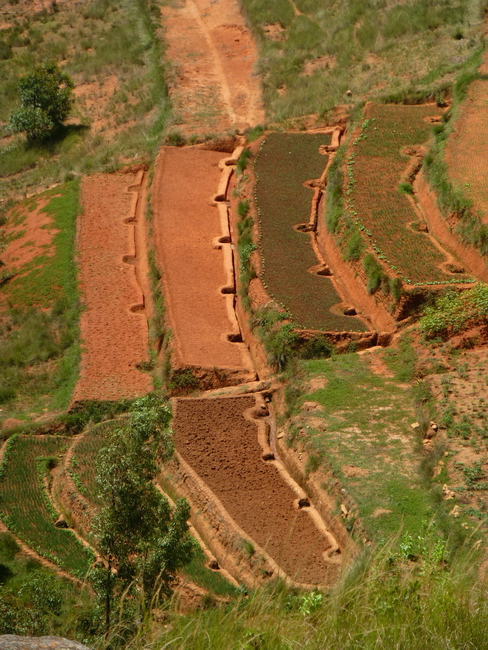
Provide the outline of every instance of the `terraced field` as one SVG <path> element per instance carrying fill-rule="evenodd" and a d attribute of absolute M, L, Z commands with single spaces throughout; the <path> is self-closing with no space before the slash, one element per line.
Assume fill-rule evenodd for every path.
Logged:
<path fill-rule="evenodd" d="M 30 547 L 42 556 L 79 578 L 83 578 L 88 570 L 92 557 L 70 530 L 62 529 L 53 526 L 57 516 L 52 507 L 43 484 L 43 478 L 47 472 L 47 465 L 51 458 L 54 463 L 66 451 L 67 439 L 54 436 L 31 437 L 27 436 L 20 436 L 13 440 L 7 451 L 2 468 L 1 484 L 2 488 L 2 497 L 0 507 L 1 517 L 5 524 L 14 532 Z"/>
<path fill-rule="evenodd" d="M 341 301 L 330 278 L 311 273 L 307 270 L 318 263 L 308 233 L 299 232 L 293 227 L 309 221 L 312 196 L 312 191 L 302 185 L 306 181 L 319 178 L 327 163 L 327 157 L 319 154 L 319 146 L 330 143 L 330 134 L 271 133 L 264 142 L 255 163 L 256 181 L 256 196 L 260 225 L 260 245 L 263 261 L 263 281 L 270 295 L 292 314 L 293 318 L 300 327 L 326 331 L 365 331 L 365 326 L 359 319 L 331 312 L 331 307 Z"/>
<path fill-rule="evenodd" d="M 429 138 L 431 127 L 429 118 L 440 115 L 440 109 L 435 105 L 389 105 L 373 104 L 368 107 L 361 133 L 356 139 L 348 155 L 348 178 L 346 188 L 346 205 L 349 212 L 357 222 L 380 259 L 386 264 L 408 284 L 434 284 L 466 281 L 468 277 L 446 273 L 439 267 L 448 259 L 427 234 L 414 230 L 419 218 L 406 193 L 400 190 L 399 185 L 409 163 L 410 156 L 415 154 L 415 146 L 425 143 Z"/>

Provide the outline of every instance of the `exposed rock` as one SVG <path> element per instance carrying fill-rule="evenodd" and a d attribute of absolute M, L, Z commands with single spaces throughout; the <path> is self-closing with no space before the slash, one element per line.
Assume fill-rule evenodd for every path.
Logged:
<path fill-rule="evenodd" d="M 56 521 L 54 525 L 56 526 L 54 527 L 66 529 L 70 527 L 69 526 L 65 519 L 63 515 L 61 514 Z"/>
<path fill-rule="evenodd" d="M 46 636 L 42 637 L 29 637 L 14 635 L 0 635 L 0 650 L 90 650 L 88 647 L 80 643 L 59 637 Z"/>
<path fill-rule="evenodd" d="M 302 410 L 304 411 L 323 410 L 322 406 L 318 403 L 313 401 L 304 401 L 302 405 Z"/>
<path fill-rule="evenodd" d="M 454 499 L 456 495 L 455 494 L 452 490 L 451 491 L 445 483 L 442 488 L 442 492 L 443 496 L 446 500 L 450 500 Z"/>
<path fill-rule="evenodd" d="M 410 425 L 412 429 L 414 429 L 415 430 L 420 428 L 420 423 L 416 422 L 415 422 Z"/>
<path fill-rule="evenodd" d="M 387 515 L 392 513 L 392 511 L 388 509 L 382 508 L 376 508 L 372 515 L 373 518 L 377 518 L 381 516 Z"/>

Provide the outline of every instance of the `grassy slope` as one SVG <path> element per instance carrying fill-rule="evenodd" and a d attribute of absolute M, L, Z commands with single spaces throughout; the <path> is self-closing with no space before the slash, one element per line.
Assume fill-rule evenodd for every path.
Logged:
<path fill-rule="evenodd" d="M 78 329 L 79 303 L 76 269 L 74 265 L 76 222 L 80 209 L 78 196 L 79 184 L 76 180 L 43 194 L 39 197 L 19 206 L 12 216 L 13 223 L 21 226 L 28 212 L 39 201 L 48 200 L 43 210 L 52 217 L 52 225 L 56 232 L 53 238 L 53 254 L 47 254 L 40 250 L 30 262 L 15 270 L 16 275 L 0 288 L 4 308 L 0 315 L 0 398 L 4 405 L 4 415 L 26 416 L 27 412 L 33 415 L 43 410 L 66 408 L 77 377 L 79 354 Z"/>
<path fill-rule="evenodd" d="M 263 3 L 258 0 L 241 0 L 241 4 L 260 45 L 260 70 L 263 80 L 264 96 L 269 118 L 276 121 L 311 113 L 322 113 L 348 100 L 345 91 L 352 89 L 353 101 L 376 98 L 391 92 L 405 94 L 418 90 L 434 93 L 439 84 L 451 82 L 468 57 L 479 45 L 481 23 L 486 3 L 478 0 L 461 0 L 449 3 L 439 0 L 426 3 L 422 0 L 378 2 L 371 0 L 351 0 L 347 3 L 334 1 L 296 0 L 295 5 L 302 15 L 295 15 L 292 3 L 279 0 Z M 279 40 L 274 40 L 264 33 L 266 23 L 279 23 L 284 29 Z M 322 66 L 309 75 L 304 74 L 304 63 L 324 56 Z"/>
<path fill-rule="evenodd" d="M 91 99 L 80 95 L 75 101 L 73 115 L 66 128 L 42 146 L 27 144 L 22 136 L 17 136 L 0 147 L 0 199 L 11 195 L 18 196 L 34 186 L 45 187 L 51 183 L 62 181 L 71 175 L 112 168 L 123 158 L 128 160 L 153 154 L 169 117 L 170 109 L 165 86 L 161 42 L 156 33 L 159 17 L 159 7 L 156 3 L 147 4 L 141 0 L 124 0 L 120 3 L 109 0 L 88 0 L 68 6 L 60 6 L 55 13 L 43 12 L 26 17 L 7 30 L 2 31 L 0 42 L 11 48 L 9 58 L 0 61 L 0 93 L 4 99 L 0 107 L 0 135 L 7 135 L 6 123 L 12 110 L 18 106 L 17 83 L 19 76 L 30 70 L 35 63 L 50 60 L 62 63 L 64 71 L 71 75 L 77 85 L 90 84 Z M 90 101 L 103 108 L 98 118 L 104 122 L 92 128 Z M 111 83 L 111 89 L 103 91 L 104 83 Z"/>

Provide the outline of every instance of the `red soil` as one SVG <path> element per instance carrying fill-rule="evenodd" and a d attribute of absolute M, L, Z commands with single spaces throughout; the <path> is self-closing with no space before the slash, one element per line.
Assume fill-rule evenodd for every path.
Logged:
<path fill-rule="evenodd" d="M 14 219 L 15 225 L 8 225 L 5 233 L 10 241 L 1 258 L 3 262 L 11 273 L 21 271 L 22 267 L 40 255 L 50 256 L 55 253 L 51 245 L 54 235 L 59 231 L 52 226 L 52 216 L 41 210 L 48 204 L 52 197 L 48 198 L 41 198 L 30 212 L 25 213 Z"/>
<path fill-rule="evenodd" d="M 419 208 L 427 223 L 429 228 L 429 232 L 440 241 L 440 242 L 448 251 L 452 251 L 462 263 L 466 270 L 485 282 L 488 282 L 488 271 L 486 259 L 474 248 L 464 245 L 457 236 L 451 232 L 446 221 L 442 216 L 437 205 L 436 194 L 429 186 L 422 172 L 420 172 L 415 180 L 414 187 L 418 201 Z"/>
<path fill-rule="evenodd" d="M 488 223 L 488 187 L 487 164 L 488 129 L 488 80 L 476 80 L 470 85 L 466 99 L 460 111 L 454 127 L 454 131 L 449 138 L 446 147 L 446 158 L 449 168 L 449 174 L 455 185 L 460 188 L 464 196 L 472 199 L 474 206 L 474 212 L 479 214 L 484 223 Z"/>
<path fill-rule="evenodd" d="M 178 399 L 173 425 L 176 445 L 179 452 L 220 500 L 235 522 L 252 538 L 269 553 L 288 575 L 298 581 L 313 584 L 327 583 L 326 574 L 336 568 L 324 561 L 323 553 L 331 546 L 315 526 L 309 514 L 304 510 L 297 510 L 292 503 L 298 498 L 295 493 L 283 480 L 274 465 L 268 464 L 260 458 L 263 452 L 257 438 L 257 427 L 253 422 L 244 418 L 243 411 L 255 407 L 255 399 L 249 395 L 230 398 L 200 399 Z"/>
<path fill-rule="evenodd" d="M 174 81 L 170 88 L 170 94 L 178 119 L 178 129 L 187 135 L 194 133 L 224 132 L 234 127 L 241 128 L 261 123 L 264 119 L 259 78 L 253 71 L 257 60 L 256 46 L 239 10 L 239 4 L 234 0 L 187 0 L 183 3 L 161 8 L 165 30 L 165 40 L 168 45 L 166 56 L 174 63 Z"/>
<path fill-rule="evenodd" d="M 127 189 L 140 179 L 141 172 L 136 180 L 136 173 L 97 174 L 83 179 L 81 188 L 84 212 L 79 221 L 78 246 L 79 266 L 82 296 L 86 308 L 81 317 L 82 352 L 80 378 L 75 390 L 74 401 L 86 399 L 115 399 L 129 398 L 144 394 L 153 388 L 150 375 L 139 370 L 137 365 L 148 360 L 147 320 L 143 310 L 132 312 L 131 309 L 143 309 L 144 298 L 137 277 L 135 267 L 123 260 L 124 256 L 136 255 L 134 224 L 123 223 L 134 209 L 134 194 Z"/>
<path fill-rule="evenodd" d="M 164 291 L 170 324 L 174 337 L 176 364 L 200 367 L 252 370 L 252 364 L 245 344 L 229 342 L 225 336 L 233 330 L 226 305 L 226 296 L 219 291 L 226 283 L 222 251 L 213 247 L 213 239 L 221 235 L 220 217 L 216 206 L 212 205 L 212 196 L 216 192 L 221 172 L 217 164 L 223 157 L 222 153 L 195 148 L 162 148 L 159 155 L 153 184 L 154 230 L 156 254 L 162 270 Z"/>

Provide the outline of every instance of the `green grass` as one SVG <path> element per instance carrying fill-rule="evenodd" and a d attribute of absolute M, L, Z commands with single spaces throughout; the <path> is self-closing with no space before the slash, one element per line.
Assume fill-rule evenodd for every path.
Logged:
<path fill-rule="evenodd" d="M 255 162 L 256 182 L 255 195 L 260 222 L 260 244 L 264 270 L 262 279 L 270 295 L 287 310 L 291 313 L 293 319 L 300 327 L 326 331 L 364 331 L 366 326 L 358 319 L 331 313 L 330 307 L 341 301 L 329 278 L 308 273 L 310 267 L 318 264 L 308 233 L 297 232 L 293 227 L 301 223 L 308 223 L 311 209 L 312 190 L 303 187 L 302 182 L 320 177 L 327 162 L 327 157 L 318 153 L 319 146 L 330 142 L 330 135 L 271 133 L 264 142 Z"/>
<path fill-rule="evenodd" d="M 54 527 L 55 516 L 42 483 L 42 477 L 45 471 L 38 461 L 46 457 L 59 458 L 66 449 L 66 439 L 50 436 L 41 438 L 21 436 L 12 438 L 2 466 L 2 484 L 1 517 L 8 527 L 28 545 L 41 555 L 80 578 L 85 576 L 91 561 L 91 556 L 76 538 L 71 531 Z"/>
<path fill-rule="evenodd" d="M 299 441 L 315 456 L 326 464 L 357 505 L 360 520 L 369 538 L 375 541 L 386 540 L 400 529 L 414 536 L 420 535 L 435 517 L 438 511 L 430 491 L 425 488 L 419 469 L 421 459 L 419 435 L 409 427 L 416 417 L 411 394 L 403 385 L 394 380 L 373 374 L 364 359 L 355 354 L 335 356 L 330 359 L 301 362 L 300 366 L 303 377 L 302 394 L 296 402 L 295 412 L 304 401 L 315 401 L 321 405 L 322 411 L 302 412 L 299 424 L 292 424 L 289 433 L 291 445 Z M 324 381 L 324 388 L 309 392 L 306 381 L 318 377 Z M 346 471 L 349 464 L 359 469 L 359 475 L 352 476 Z M 391 510 L 376 517 L 377 509 Z M 354 528 L 354 520 L 346 520 L 346 526 Z M 307 421 L 312 412 L 312 422 Z"/>
<path fill-rule="evenodd" d="M 77 444 L 71 464 L 71 473 L 77 487 L 83 496 L 91 503 L 98 506 L 102 506 L 102 502 L 98 494 L 98 489 L 95 482 L 96 472 L 96 461 L 98 453 L 107 441 L 110 431 L 112 427 L 112 423 L 97 425 L 83 435 L 82 440 Z"/>
<path fill-rule="evenodd" d="M 14 225 L 21 226 L 29 210 L 33 210 L 39 200 L 47 200 L 47 205 L 41 210 L 52 217 L 52 228 L 56 231 L 52 239 L 53 254 L 41 252 L 29 262 L 14 270 L 15 276 L 0 288 L 3 299 L 11 308 L 0 317 L 0 401 L 9 403 L 9 408 L 15 411 L 19 409 L 67 408 L 77 377 L 79 358 L 79 300 L 75 254 L 76 221 L 80 212 L 78 180 L 63 185 L 17 207 L 11 218 Z"/>
<path fill-rule="evenodd" d="M 325 114 L 338 104 L 375 99 L 394 94 L 406 97 L 417 94 L 434 98 L 441 88 L 452 85 L 454 77 L 478 46 L 483 19 L 484 5 L 477 0 L 463 0 L 448 4 L 442 0 L 433 0 L 427 4 L 421 0 L 393 0 L 389 3 L 357 0 L 345 3 L 298 0 L 295 4 L 303 15 L 295 15 L 291 2 L 275 0 L 264 4 L 258 0 L 242 0 L 241 4 L 259 44 L 259 69 L 262 75 L 264 98 L 269 120 L 279 121 L 307 114 Z M 266 23 L 279 23 L 283 28 L 280 40 L 275 40 L 264 31 Z M 304 74 L 305 63 L 325 57 L 311 74 Z M 345 95 L 348 89 L 352 90 L 352 100 Z"/>
<path fill-rule="evenodd" d="M 405 147 L 424 143 L 429 139 L 430 125 L 423 119 L 433 115 L 439 115 L 441 111 L 434 105 L 415 106 L 383 105 L 374 104 L 368 109 L 367 118 L 363 123 L 361 133 L 354 142 L 347 157 L 346 208 L 348 217 L 353 220 L 362 231 L 365 238 L 380 260 L 407 284 L 418 285 L 457 282 L 468 279 L 464 276 L 452 277 L 442 271 L 438 265 L 447 260 L 425 234 L 413 231 L 408 225 L 419 219 L 406 194 L 398 188 L 401 178 L 409 162 L 409 157 L 400 151 Z M 379 284 L 376 277 L 372 282 Z"/>
<path fill-rule="evenodd" d="M 199 586 L 207 590 L 210 594 L 225 597 L 233 597 L 239 594 L 241 591 L 228 581 L 217 571 L 209 569 L 206 565 L 206 558 L 202 551 L 199 547 L 195 552 L 194 559 L 182 570 L 183 574 Z"/>

